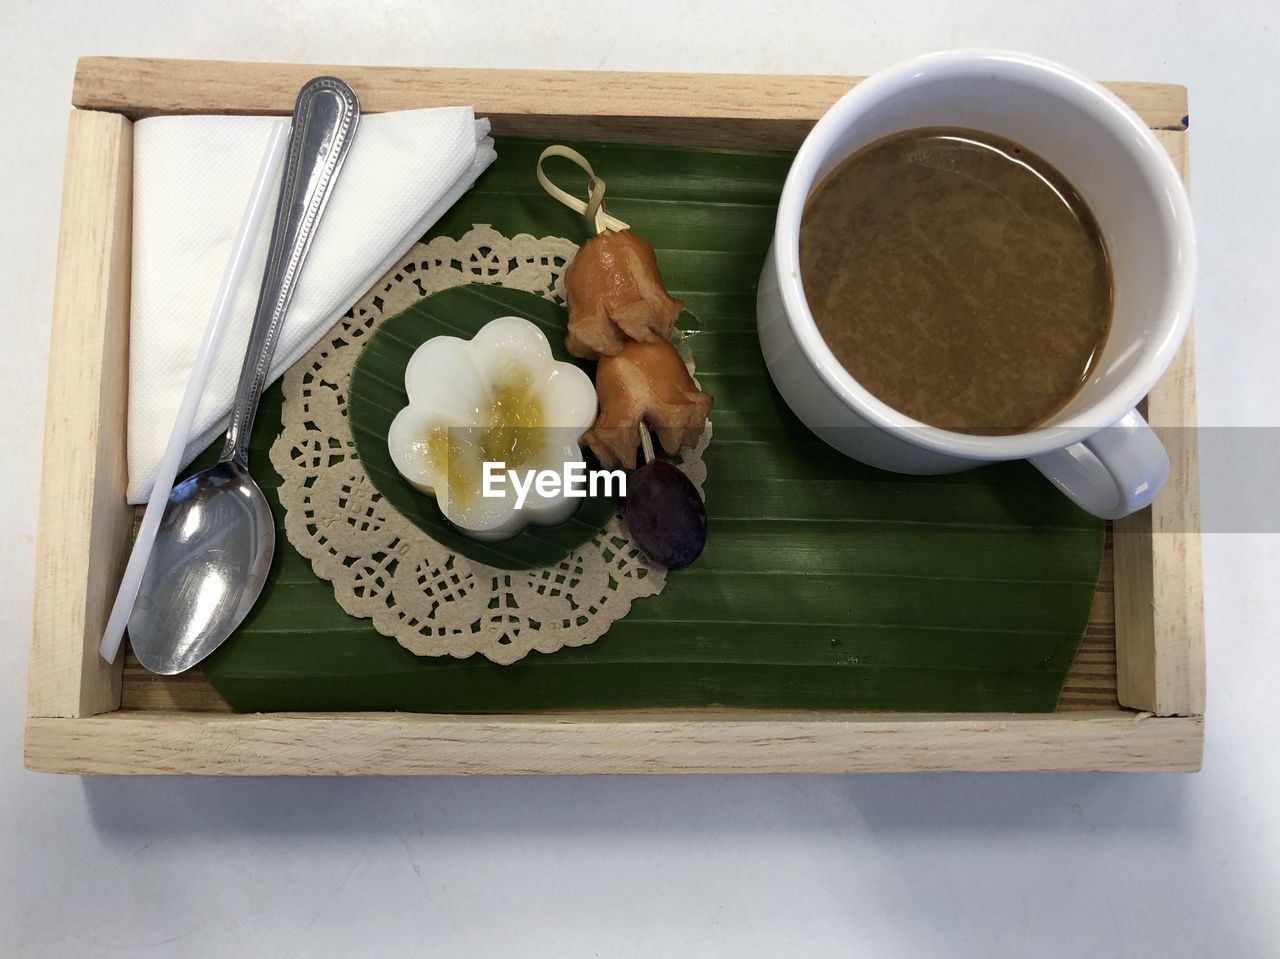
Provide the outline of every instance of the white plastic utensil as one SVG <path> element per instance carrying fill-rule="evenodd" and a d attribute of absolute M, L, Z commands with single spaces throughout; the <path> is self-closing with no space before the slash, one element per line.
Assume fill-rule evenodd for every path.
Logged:
<path fill-rule="evenodd" d="M 172 432 L 157 471 L 156 479 L 100 645 L 100 654 L 107 662 L 113 662 L 118 653 L 175 479 L 210 371 L 228 321 L 234 291 L 238 288 L 265 213 L 272 204 L 274 188 L 280 172 L 290 129 L 289 119 L 282 119 L 273 128 L 227 263 L 209 320 L 199 346 Z"/>

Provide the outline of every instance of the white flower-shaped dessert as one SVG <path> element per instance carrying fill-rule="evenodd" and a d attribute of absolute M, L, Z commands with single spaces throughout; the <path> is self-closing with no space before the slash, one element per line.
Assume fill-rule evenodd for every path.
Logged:
<path fill-rule="evenodd" d="M 409 404 L 396 415 L 388 434 L 389 451 L 396 468 L 416 488 L 435 495 L 442 512 L 458 529 L 479 540 L 498 540 L 513 536 L 529 525 L 554 525 L 568 519 L 583 501 L 534 483 L 526 487 L 523 504 L 518 509 L 516 485 L 504 473 L 511 470 L 528 479 L 531 471 L 551 471 L 564 476 L 566 464 L 584 462 L 579 440 L 594 420 L 597 408 L 596 393 L 589 376 L 575 365 L 554 360 L 546 336 L 529 320 L 508 316 L 490 321 L 469 340 L 437 335 L 417 348 L 405 370 L 405 383 Z M 501 491 L 501 496 L 485 496 L 486 461 L 492 476 L 502 475 L 504 482 L 490 482 L 490 492 Z"/>

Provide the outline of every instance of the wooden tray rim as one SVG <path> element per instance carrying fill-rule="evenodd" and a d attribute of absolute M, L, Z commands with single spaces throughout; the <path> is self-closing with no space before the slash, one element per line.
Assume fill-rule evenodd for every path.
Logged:
<path fill-rule="evenodd" d="M 300 83 L 319 72 L 339 72 L 357 87 L 369 112 L 466 102 L 491 119 L 497 133 L 652 139 L 725 146 L 795 146 L 815 119 L 859 78 L 353 67 L 85 57 L 77 66 L 67 148 L 51 348 L 25 747 L 28 768 L 50 772 L 265 775 L 982 770 L 1193 770 L 1199 768 L 1203 738 L 1204 669 L 1197 468 L 1194 426 L 1194 363 L 1191 339 L 1147 401 L 1147 416 L 1164 437 L 1173 465 L 1170 483 L 1153 508 L 1115 525 L 1117 669 L 1120 711 L 998 715 L 952 714 L 713 712 L 456 717 L 368 713 L 240 715 L 119 711 L 120 669 L 98 661 L 95 644 L 127 553 L 132 515 L 124 504 L 132 119 L 175 112 L 287 113 Z M 1153 128 L 1186 174 L 1186 89 L 1163 84 L 1109 83 Z"/>

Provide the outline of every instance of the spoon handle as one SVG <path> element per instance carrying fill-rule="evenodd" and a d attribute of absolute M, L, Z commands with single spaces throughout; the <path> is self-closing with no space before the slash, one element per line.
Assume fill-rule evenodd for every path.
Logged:
<path fill-rule="evenodd" d="M 318 77 L 303 86 L 296 101 L 284 171 L 262 285 L 220 460 L 247 468 L 249 440 L 261 394 L 266 385 L 272 358 L 300 273 L 328 198 L 348 152 L 361 112 L 355 92 L 344 81 L 331 77 Z"/>

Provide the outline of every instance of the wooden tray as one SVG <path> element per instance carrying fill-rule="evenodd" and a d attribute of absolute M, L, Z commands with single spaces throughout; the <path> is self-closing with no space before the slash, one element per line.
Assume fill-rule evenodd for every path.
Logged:
<path fill-rule="evenodd" d="M 283 775 L 986 770 L 1195 770 L 1202 754 L 1204 667 L 1196 450 L 1193 358 L 1191 338 L 1148 399 L 1146 414 L 1170 451 L 1172 478 L 1152 508 L 1114 524 L 1086 636 L 1057 713 L 1004 715 L 838 712 L 703 711 L 471 717 L 371 713 L 235 715 L 198 674 L 167 679 L 99 660 L 96 650 L 132 535 L 134 512 L 124 501 L 130 251 L 132 120 L 174 113 L 288 113 L 299 85 L 320 72 L 338 72 L 358 89 L 366 112 L 472 103 L 500 134 L 667 142 L 710 146 L 795 148 L 818 117 L 856 78 L 415 69 L 86 58 L 77 67 L 67 149 L 50 363 L 25 752 L 28 769 L 63 773 Z M 1178 86 L 1118 82 L 1108 85 L 1147 121 L 1186 175 L 1186 92 Z"/>

